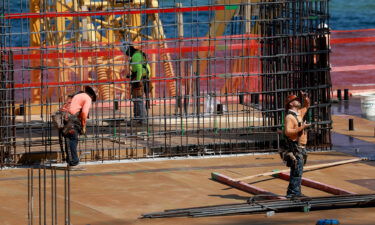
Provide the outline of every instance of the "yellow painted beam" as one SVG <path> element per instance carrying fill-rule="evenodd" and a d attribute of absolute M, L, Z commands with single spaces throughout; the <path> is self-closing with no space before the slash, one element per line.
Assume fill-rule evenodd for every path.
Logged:
<path fill-rule="evenodd" d="M 61 45 L 66 41 L 65 34 L 66 27 L 65 26 L 65 17 L 58 17 L 56 18 L 57 26 L 56 45 Z M 69 9 L 66 5 L 59 1 L 56 1 L 56 12 L 65 12 L 69 10 Z M 61 0 L 63 1 L 65 0 Z M 62 51 L 61 49 L 60 51 Z"/>
<path fill-rule="evenodd" d="M 133 28 L 130 29 L 134 32 L 131 33 L 131 37 L 133 42 L 141 42 L 141 37 L 142 36 L 138 35 L 141 31 L 141 24 L 142 26 L 141 19 L 141 14 L 131 14 L 128 21 L 128 26 Z"/>
<path fill-rule="evenodd" d="M 90 8 L 98 8 L 107 7 L 111 4 L 107 1 L 94 2 L 92 1 L 85 1 L 83 4 L 83 6 L 86 6 Z"/>
<path fill-rule="evenodd" d="M 56 1 L 56 11 L 59 12 L 71 12 L 72 10 L 71 6 L 70 6 L 64 2 L 66 1 L 64 0 L 60 0 L 62 1 Z M 63 18 L 71 20 L 74 18 L 72 17 L 57 17 L 59 18 Z M 72 2 L 71 2 L 68 4 L 72 5 Z"/>
<path fill-rule="evenodd" d="M 149 15 L 149 19 L 151 19 L 153 27 L 152 32 L 153 39 L 158 40 L 159 42 L 159 46 L 157 46 L 161 49 L 167 49 L 168 47 L 164 40 L 166 37 L 164 31 L 163 26 L 158 13 L 156 13 Z M 165 76 L 169 78 L 175 78 L 175 72 L 171 61 L 171 57 L 169 53 L 161 53 L 160 57 L 163 63 Z M 169 96 L 176 96 L 176 86 L 174 82 L 168 82 L 167 84 Z M 158 8 L 159 6 L 158 1 L 154 0 L 148 0 L 147 3 L 149 8 Z"/>
<path fill-rule="evenodd" d="M 106 16 L 106 20 L 103 22 L 106 22 L 108 24 L 112 24 L 112 27 L 108 28 L 107 30 L 106 28 L 106 37 L 108 41 L 108 42 L 106 43 L 111 44 L 115 42 L 114 33 L 113 29 L 115 25 L 114 23 L 117 22 L 114 15 L 108 15 L 110 16 Z M 112 3 L 109 7 L 114 7 Z"/>
<path fill-rule="evenodd" d="M 40 36 L 41 20 L 40 18 L 31 18 L 30 21 L 30 46 L 40 46 L 41 42 Z M 40 13 L 40 1 L 38 0 L 30 0 L 29 5 L 30 3 L 30 13 Z"/>
<path fill-rule="evenodd" d="M 39 18 L 31 18 L 30 21 L 30 46 L 33 47 L 40 47 L 41 45 L 41 39 L 40 35 L 41 27 L 41 19 Z M 41 98 L 41 94 L 40 89 L 36 88 L 32 89 L 31 90 L 31 102 L 34 103 L 40 103 Z M 30 9 L 30 13 L 40 13 L 40 0 L 31 0 L 29 1 Z M 40 82 L 41 78 L 41 74 L 40 70 L 32 70 L 30 73 L 31 82 Z M 40 61 L 38 60 L 31 60 L 31 67 L 39 67 L 40 65 Z M 34 50 L 30 53 L 34 54 L 38 54 L 40 52 L 35 50 Z"/>
<path fill-rule="evenodd" d="M 227 9 L 223 10 L 215 11 L 215 15 L 212 19 L 210 23 L 210 28 L 206 36 L 210 38 L 214 38 L 223 35 L 225 31 L 227 25 L 232 19 L 235 14 L 236 9 Z M 199 51 L 198 54 L 199 62 L 195 61 L 193 64 L 193 70 L 196 71 L 198 67 L 196 63 L 200 63 L 199 68 L 199 74 L 207 74 L 207 68 L 208 60 L 205 60 L 211 55 L 210 51 Z M 218 5 L 232 5 L 241 4 L 244 0 L 219 0 L 215 2 Z M 217 41 L 213 41 L 205 41 L 201 42 L 201 46 L 215 46 Z"/>

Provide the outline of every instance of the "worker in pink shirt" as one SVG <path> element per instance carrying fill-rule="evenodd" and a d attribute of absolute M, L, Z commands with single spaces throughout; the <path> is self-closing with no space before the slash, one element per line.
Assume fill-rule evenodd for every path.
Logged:
<path fill-rule="evenodd" d="M 74 95 L 69 106 L 68 111 L 69 112 L 68 117 L 64 125 L 63 132 L 65 139 L 65 150 L 67 155 L 66 160 L 69 166 L 75 166 L 79 164 L 79 160 L 77 152 L 78 136 L 80 134 L 86 134 L 86 126 L 87 120 L 92 103 L 96 101 L 96 95 L 94 90 L 90 87 L 86 86 L 84 92 L 80 92 Z"/>

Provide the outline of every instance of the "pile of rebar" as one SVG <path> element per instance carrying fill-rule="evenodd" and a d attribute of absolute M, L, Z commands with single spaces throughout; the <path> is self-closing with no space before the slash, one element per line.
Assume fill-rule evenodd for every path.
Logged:
<path fill-rule="evenodd" d="M 162 212 L 143 214 L 141 218 L 155 218 L 178 217 L 197 217 L 218 216 L 238 214 L 244 214 L 257 213 L 271 211 L 279 212 L 286 211 L 303 211 L 305 212 L 316 209 L 348 207 L 360 207 L 375 206 L 375 194 L 367 194 L 363 195 L 347 195 L 323 197 L 314 197 L 310 198 L 308 197 L 296 199 L 277 200 L 255 201 L 249 201 L 249 203 L 236 204 L 232 204 L 213 206 L 180 209 L 166 210 Z"/>

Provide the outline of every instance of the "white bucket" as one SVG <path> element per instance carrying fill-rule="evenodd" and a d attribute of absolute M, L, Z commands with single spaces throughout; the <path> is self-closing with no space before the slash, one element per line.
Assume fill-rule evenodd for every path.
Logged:
<path fill-rule="evenodd" d="M 375 117 L 375 92 L 374 94 L 370 94 L 364 95 L 361 96 L 361 105 L 362 113 L 363 113 L 365 117 Z"/>

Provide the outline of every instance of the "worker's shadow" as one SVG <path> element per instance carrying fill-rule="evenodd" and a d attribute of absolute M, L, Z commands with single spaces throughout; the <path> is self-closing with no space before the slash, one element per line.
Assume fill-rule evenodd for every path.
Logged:
<path fill-rule="evenodd" d="M 228 199 L 244 200 L 248 200 L 249 198 L 249 196 L 240 196 L 236 194 L 229 194 L 227 195 L 207 195 L 209 196 L 218 197 Z"/>

